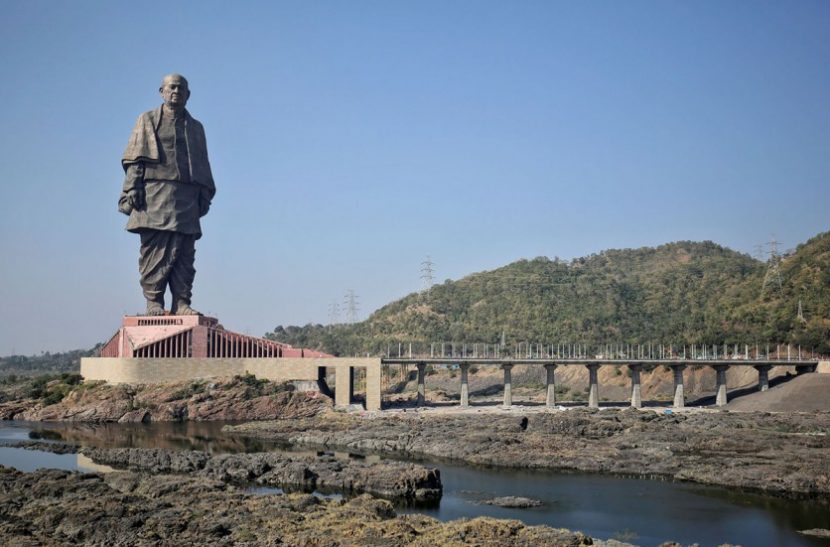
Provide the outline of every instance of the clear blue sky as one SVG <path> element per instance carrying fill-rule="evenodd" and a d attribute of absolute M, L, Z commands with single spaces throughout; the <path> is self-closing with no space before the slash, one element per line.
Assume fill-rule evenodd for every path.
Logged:
<path fill-rule="evenodd" d="M 361 318 L 385 303 L 420 288 L 420 263 L 430 254 L 439 281 L 541 255 L 571 258 L 610 248 L 650 246 L 676 240 L 710 240 L 750 253 L 774 233 L 787 249 L 830 227 L 830 3 L 823 1 L 596 2 L 510 1 L 164 2 L 7 0 L 2 6 L 0 51 L 2 128 L 0 142 L 0 355 L 88 347 L 111 336 L 123 315 L 143 309 L 137 271 L 138 237 L 123 230 L 126 218 L 115 210 L 122 177 L 119 160 L 136 116 L 160 104 L 157 88 L 164 73 L 181 72 L 191 81 L 189 111 L 205 125 L 218 192 L 198 246 L 194 307 L 218 316 L 227 328 L 259 335 L 277 325 L 328 321 L 328 306 L 353 288 L 359 296 Z"/>

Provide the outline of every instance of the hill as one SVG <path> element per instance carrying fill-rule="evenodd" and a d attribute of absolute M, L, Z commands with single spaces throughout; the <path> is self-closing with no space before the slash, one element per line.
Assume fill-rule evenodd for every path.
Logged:
<path fill-rule="evenodd" d="M 596 345 L 608 343 L 719 344 L 794 343 L 824 353 L 830 353 L 830 231 L 809 240 L 779 262 L 780 279 L 764 285 L 768 264 L 711 242 L 674 242 L 654 248 L 611 250 L 569 261 L 543 257 L 517 261 L 504 267 L 436 285 L 424 293 L 412 293 L 377 310 L 366 320 L 356 324 L 279 326 L 265 336 L 284 342 L 343 355 L 369 351 L 378 353 L 399 342 L 439 342 L 520 343 L 577 343 Z M 803 308 L 803 321 L 797 314 L 800 300 Z"/>

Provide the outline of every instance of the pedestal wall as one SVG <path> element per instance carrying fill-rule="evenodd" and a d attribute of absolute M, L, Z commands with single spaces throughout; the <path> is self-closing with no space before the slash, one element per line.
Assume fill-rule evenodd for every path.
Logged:
<path fill-rule="evenodd" d="M 260 378 L 276 381 L 307 380 L 315 382 L 318 378 L 318 367 L 327 365 L 316 364 L 319 359 L 288 358 L 126 358 L 99 357 L 81 359 L 81 374 L 85 380 L 99 380 L 111 383 L 126 383 L 145 384 L 164 383 L 252 374 Z"/>

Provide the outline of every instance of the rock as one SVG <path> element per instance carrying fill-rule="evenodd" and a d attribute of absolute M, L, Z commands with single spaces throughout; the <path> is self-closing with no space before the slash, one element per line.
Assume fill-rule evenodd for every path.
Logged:
<path fill-rule="evenodd" d="M 27 441 L 20 441 L 8 443 L 6 446 L 31 450 L 48 452 L 56 454 L 73 454 L 79 452 L 79 447 L 73 444 L 58 442 L 46 442 L 35 440 L 31 440 Z"/>
<path fill-rule="evenodd" d="M 197 421 L 238 421 L 311 417 L 332 406 L 330 399 L 317 392 L 298 392 L 292 384 L 278 384 L 266 381 L 251 383 L 239 378 L 209 382 L 198 381 L 159 385 L 110 385 L 98 383 L 82 384 L 74 387 L 61 402 L 46 406 L 41 401 L 28 399 L 0 403 L 0 419 L 9 419 L 35 421 L 57 421 L 137 423 L 192 420 Z"/>
<path fill-rule="evenodd" d="M 737 488 L 788 497 L 830 498 L 830 460 L 825 456 L 830 450 L 830 412 L 780 414 L 697 411 L 667 415 L 649 410 L 625 410 L 605 409 L 599 413 L 577 408 L 564 412 L 528 413 L 524 416 L 489 414 L 396 413 L 365 417 L 358 415 L 326 412 L 310 418 L 253 423 L 225 427 L 228 432 L 288 443 L 354 451 L 457 460 L 472 464 L 514 468 L 557 469 L 660 477 Z"/>
<path fill-rule="evenodd" d="M 830 538 L 830 529 L 824 529 L 816 528 L 814 529 L 801 530 L 797 532 L 803 535 L 815 537 L 826 538 Z"/>
<path fill-rule="evenodd" d="M 76 544 L 125 546 L 130 545 L 377 545 L 397 546 L 478 544 L 496 547 L 519 545 L 550 546 L 610 545 L 577 532 L 543 526 L 527 526 L 518 521 L 483 518 L 445 522 L 421 515 L 398 516 L 389 502 L 365 494 L 346 501 L 317 499 L 307 494 L 255 496 L 215 479 L 197 476 L 119 472 L 100 475 L 51 470 L 23 473 L 0 467 L 0 536 L 7 545 L 53 545 Z"/>
<path fill-rule="evenodd" d="M 539 507 L 545 504 L 539 500 L 525 497 L 515 496 L 505 496 L 501 497 L 497 497 L 483 501 L 482 504 L 491 505 L 508 508 L 522 508 Z"/>
<path fill-rule="evenodd" d="M 130 411 L 126 413 L 118 419 L 118 423 L 147 423 L 151 421 L 151 415 L 149 411 L 145 409 L 139 410 Z"/>
<path fill-rule="evenodd" d="M 352 495 L 368 493 L 387 499 L 409 502 L 423 502 L 440 500 L 442 492 L 439 470 L 412 463 L 385 461 L 372 464 L 362 460 L 338 460 L 326 455 L 314 456 L 274 452 L 212 455 L 201 451 L 178 451 L 163 449 L 118 448 L 86 448 L 81 451 L 96 463 L 105 464 L 116 468 L 157 473 L 188 473 L 198 476 L 238 484 L 256 483 L 262 485 L 309 492 L 318 490 L 339 492 Z"/>

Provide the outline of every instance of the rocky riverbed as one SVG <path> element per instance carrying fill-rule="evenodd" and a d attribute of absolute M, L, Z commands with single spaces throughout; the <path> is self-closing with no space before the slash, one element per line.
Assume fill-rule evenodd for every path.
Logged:
<path fill-rule="evenodd" d="M 34 380 L 0 389 L 0 419 L 90 422 L 129 422 L 247 420 L 260 421 L 227 428 L 227 432 L 290 444 L 410 457 L 444 458 L 475 464 L 520 468 L 560 469 L 642 476 L 655 476 L 759 491 L 776 495 L 830 500 L 830 463 L 824 455 L 830 450 L 830 412 L 778 413 L 691 409 L 667 414 L 654 410 L 576 408 L 548 411 L 539 407 L 496 412 L 494 407 L 473 407 L 463 412 L 449 412 L 438 409 L 373 413 L 345 413 L 332 411 L 330 399 L 318 393 L 297 392 L 292 386 L 243 377 L 160 386 L 112 386 L 93 383 L 73 383 L 72 377 L 60 377 L 38 385 Z"/>
<path fill-rule="evenodd" d="M 202 476 L 119 472 L 102 475 L 51 470 L 23 473 L 0 466 L 0 536 L 5 544 L 20 546 L 75 544 L 112 545 L 277 545 L 354 546 L 377 545 L 449 546 L 472 545 L 505 546 L 623 546 L 627 544 L 611 540 L 607 542 L 591 538 L 581 533 L 541 526 L 527 526 L 519 521 L 485 518 L 465 519 L 444 523 L 422 515 L 397 515 L 391 504 L 366 494 L 347 500 L 328 500 L 305 494 L 253 495 L 224 481 Z"/>
<path fill-rule="evenodd" d="M 426 412 L 399 412 L 363 416 L 331 412 L 308 418 L 254 423 L 225 427 L 228 432 L 302 445 L 414 457 L 443 458 L 475 464 L 519 468 L 574 470 L 640 476 L 653 476 L 733 487 L 790 497 L 805 497 L 830 502 L 830 416 L 830 412 L 775 414 L 757 412 L 699 411 L 666 414 L 650 410 L 618 409 L 591 410 L 578 408 L 565 411 L 446 414 Z"/>
<path fill-rule="evenodd" d="M 386 460 L 370 462 L 360 459 L 337 459 L 333 453 L 306 454 L 275 452 L 224 454 L 212 454 L 203 451 L 144 448 L 104 448 L 82 447 L 70 444 L 35 441 L 22 441 L 9 444 L 16 447 L 62 454 L 80 452 L 96 463 L 120 469 L 157 474 L 185 474 L 240 485 L 257 485 L 310 493 L 315 491 L 334 492 L 350 496 L 366 493 L 400 503 L 436 502 L 441 499 L 442 489 L 439 469 L 412 463 Z"/>

